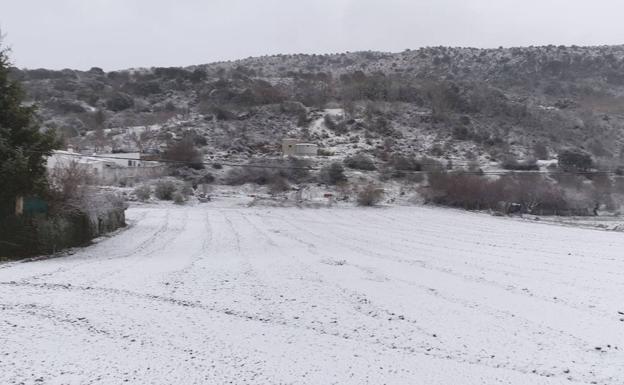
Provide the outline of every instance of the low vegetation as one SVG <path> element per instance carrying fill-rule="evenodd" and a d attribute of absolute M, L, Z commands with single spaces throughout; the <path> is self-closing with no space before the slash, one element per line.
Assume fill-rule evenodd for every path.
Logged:
<path fill-rule="evenodd" d="M 227 172 L 224 182 L 229 185 L 240 185 L 250 183 L 261 185 L 283 185 L 287 181 L 294 183 L 301 183 L 310 180 L 310 173 L 311 165 L 307 160 L 294 157 L 290 157 L 285 159 L 264 159 L 252 160 L 246 165 L 232 168 Z"/>
<path fill-rule="evenodd" d="M 383 189 L 371 183 L 367 185 L 360 190 L 357 195 L 357 204 L 360 206 L 374 206 L 378 204 L 382 200 L 384 193 Z"/>
<path fill-rule="evenodd" d="M 347 167 L 354 169 L 360 170 L 371 171 L 376 170 L 375 164 L 371 158 L 363 153 L 360 153 L 355 155 L 345 158 L 344 163 Z"/>
<path fill-rule="evenodd" d="M 346 182 L 347 180 L 342 164 L 337 162 L 333 162 L 328 165 L 324 166 L 320 171 L 319 176 L 319 180 L 324 183 L 330 185 L 335 185 Z"/>
<path fill-rule="evenodd" d="M 611 205 L 611 181 L 607 178 L 589 180 L 584 177 L 571 174 L 567 175 L 568 183 L 575 181 L 575 185 L 570 184 L 566 187 L 555 179 L 545 175 L 537 174 L 512 174 L 495 177 L 460 172 L 456 173 L 439 172 L 428 174 L 428 188 L 422 190 L 427 202 L 442 205 L 462 208 L 468 210 L 492 210 L 509 213 L 513 212 L 546 215 L 594 215 L 599 208 Z"/>

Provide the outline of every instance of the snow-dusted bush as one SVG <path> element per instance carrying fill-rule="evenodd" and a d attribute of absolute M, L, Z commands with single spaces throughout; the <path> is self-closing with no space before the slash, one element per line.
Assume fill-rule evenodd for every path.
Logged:
<path fill-rule="evenodd" d="M 376 169 L 376 167 L 372 159 L 363 153 L 361 153 L 345 158 L 344 163 L 349 168 L 361 170 L 372 171 Z"/>
<path fill-rule="evenodd" d="M 176 192 L 176 185 L 173 181 L 167 180 L 159 180 L 155 185 L 155 190 L 154 192 L 157 199 L 164 200 L 172 200 L 175 192 Z"/>
<path fill-rule="evenodd" d="M 568 150 L 561 151 L 558 155 L 558 164 L 561 169 L 565 171 L 586 171 L 590 169 L 593 165 L 593 160 L 591 156 L 585 152 L 581 150 L 572 150 L 568 149 Z"/>
<path fill-rule="evenodd" d="M 494 210 L 509 211 L 510 207 L 519 207 L 513 211 L 547 215 L 587 215 L 592 214 L 596 200 L 593 188 L 585 191 L 576 190 L 567 190 L 548 178 L 541 175 L 509 175 L 493 180 L 485 176 L 466 173 L 454 173 L 437 172 L 428 174 L 429 188 L 423 191 L 426 202 L 462 208 L 469 210 Z"/>
<path fill-rule="evenodd" d="M 186 199 L 184 195 L 181 192 L 177 191 L 173 193 L 172 198 L 175 204 L 179 204 L 180 205 L 185 203 Z"/>
<path fill-rule="evenodd" d="M 148 201 L 151 195 L 151 190 L 150 186 L 146 184 L 142 184 L 134 189 L 134 193 L 137 198 L 138 199 L 142 201 Z"/>
<path fill-rule="evenodd" d="M 125 110 L 134 106 L 134 101 L 132 97 L 126 94 L 122 93 L 116 93 L 111 96 L 111 98 L 107 100 L 106 105 L 108 109 L 112 111 L 117 112 Z"/>
<path fill-rule="evenodd" d="M 534 144 L 532 151 L 533 151 L 533 156 L 535 159 L 546 160 L 544 159 L 549 159 L 549 154 L 548 149 L 545 144 L 539 142 Z"/>
<path fill-rule="evenodd" d="M 379 203 L 383 197 L 384 191 L 380 188 L 372 184 L 368 184 L 368 185 L 358 192 L 357 199 L 357 204 L 360 206 L 373 206 Z"/>
<path fill-rule="evenodd" d="M 194 169 L 204 169 L 202 155 L 196 148 L 192 137 L 188 136 L 179 141 L 173 142 L 169 144 L 164 154 L 164 159 L 173 162 L 171 166 L 178 167 L 190 167 Z"/>
<path fill-rule="evenodd" d="M 320 170 L 319 177 L 322 182 L 331 185 L 335 185 L 342 182 L 346 182 L 347 178 L 344 174 L 344 169 L 342 165 L 338 162 L 334 162 L 325 166 Z"/>
<path fill-rule="evenodd" d="M 231 185 L 241 185 L 247 183 L 253 183 L 261 185 L 271 184 L 281 179 L 297 183 L 305 181 L 309 178 L 310 162 L 304 159 L 294 157 L 290 157 L 285 160 L 279 159 L 267 159 L 253 160 L 243 167 L 234 168 L 229 170 L 225 177 L 225 183 Z"/>

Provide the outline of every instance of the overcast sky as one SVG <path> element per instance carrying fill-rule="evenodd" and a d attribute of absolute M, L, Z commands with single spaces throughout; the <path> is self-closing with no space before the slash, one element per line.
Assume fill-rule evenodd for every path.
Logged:
<path fill-rule="evenodd" d="M 37 68 L 66 68 L 87 69 L 95 65 L 110 70 L 133 67 L 182 66 L 268 54 L 287 53 L 326 53 L 363 50 L 397 51 L 424 46 L 473 46 L 478 47 L 521 46 L 551 44 L 580 45 L 624 44 L 624 0 L 289 0 L 0 0 L 0 28 L 5 36 L 4 43 L 12 48 L 12 60 L 18 67 Z"/>

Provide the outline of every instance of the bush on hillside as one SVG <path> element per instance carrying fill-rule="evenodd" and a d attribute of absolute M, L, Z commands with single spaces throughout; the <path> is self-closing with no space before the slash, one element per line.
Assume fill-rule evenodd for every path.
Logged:
<path fill-rule="evenodd" d="M 347 181 L 347 177 L 344 174 L 344 169 L 342 165 L 338 162 L 334 162 L 330 164 L 325 166 L 320 170 L 319 177 L 322 182 L 331 185 L 335 185 Z"/>
<path fill-rule="evenodd" d="M 369 184 L 362 189 L 362 190 L 358 192 L 357 199 L 357 204 L 360 206 L 375 206 L 380 202 L 382 198 L 384 193 L 382 189 L 372 184 Z"/>
<path fill-rule="evenodd" d="M 425 198 L 427 202 L 471 210 L 493 210 L 509 212 L 511 206 L 519 208 L 515 211 L 535 214 L 554 215 L 586 215 L 590 213 L 590 205 L 587 200 L 584 201 L 567 196 L 562 188 L 542 175 L 503 176 L 495 180 L 490 179 L 485 176 L 463 173 L 449 173 L 437 172 L 428 175 L 429 188 L 424 191 Z"/>
<path fill-rule="evenodd" d="M 564 171 L 568 172 L 581 171 L 586 171 L 592 168 L 593 164 L 593 160 L 591 156 L 585 152 L 581 150 L 575 149 L 562 150 L 558 155 L 558 164 L 560 168 Z"/>
<path fill-rule="evenodd" d="M 156 197 L 161 200 L 172 200 L 177 188 L 176 184 L 172 181 L 168 180 L 161 180 L 155 183 L 155 189 L 154 193 Z"/>
<path fill-rule="evenodd" d="M 115 93 L 107 100 L 106 105 L 109 110 L 116 112 L 122 111 L 130 108 L 134 106 L 134 101 L 132 97 L 126 94 L 120 93 Z"/>
<path fill-rule="evenodd" d="M 309 160 L 294 157 L 290 157 L 286 159 L 265 159 L 253 160 L 243 167 L 232 168 L 226 174 L 224 182 L 229 185 L 241 185 L 247 183 L 252 183 L 260 185 L 269 185 L 275 183 L 280 179 L 296 183 L 300 183 L 308 180 L 311 167 Z"/>
<path fill-rule="evenodd" d="M 196 148 L 192 137 L 186 135 L 182 140 L 170 142 L 164 153 L 163 158 L 168 161 L 171 161 L 171 167 L 188 167 L 199 170 L 204 168 L 203 160 L 200 151 Z"/>
<path fill-rule="evenodd" d="M 172 199 L 174 203 L 180 205 L 185 203 L 186 199 L 184 195 L 181 192 L 177 191 L 173 193 L 172 198 Z"/>
<path fill-rule="evenodd" d="M 151 188 L 150 186 L 146 184 L 142 184 L 134 189 L 134 193 L 137 198 L 138 199 L 142 201 L 146 201 L 150 199 L 151 193 Z"/>
<path fill-rule="evenodd" d="M 360 153 L 355 155 L 347 157 L 343 162 L 346 166 L 350 168 L 359 170 L 372 171 L 376 170 L 376 167 L 372 159 L 363 153 Z"/>

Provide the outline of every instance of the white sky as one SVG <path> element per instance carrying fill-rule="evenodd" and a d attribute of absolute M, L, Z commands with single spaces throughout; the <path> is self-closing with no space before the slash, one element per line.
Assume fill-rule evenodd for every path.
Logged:
<path fill-rule="evenodd" d="M 0 28 L 5 36 L 4 43 L 12 48 L 11 58 L 16 66 L 31 68 L 68 68 L 87 69 L 95 65 L 110 70 L 133 67 L 180 66 L 269 54 L 286 53 L 325 53 L 364 50 L 401 51 L 406 48 L 441 45 L 487 47 L 556 44 L 596 45 L 624 43 L 624 0 L 286 0 L 0 0 Z"/>

